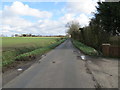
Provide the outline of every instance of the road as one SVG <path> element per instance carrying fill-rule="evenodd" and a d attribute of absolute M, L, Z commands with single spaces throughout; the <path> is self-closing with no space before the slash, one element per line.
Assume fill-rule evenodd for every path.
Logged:
<path fill-rule="evenodd" d="M 88 56 L 87 55 L 85 60 L 83 60 L 79 57 L 82 55 L 83 55 L 79 50 L 74 47 L 70 39 L 68 39 L 63 43 L 45 55 L 44 55 L 42 59 L 35 63 L 21 74 L 2 87 L 7 88 L 117 88 L 118 86 L 118 61 L 116 60 L 110 60 L 102 58 L 92 58 Z"/>

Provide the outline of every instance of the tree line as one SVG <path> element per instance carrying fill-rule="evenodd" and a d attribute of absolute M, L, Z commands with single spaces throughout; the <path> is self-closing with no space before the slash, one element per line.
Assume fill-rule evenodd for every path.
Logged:
<path fill-rule="evenodd" d="M 101 45 L 104 43 L 109 43 L 110 41 L 110 37 L 116 36 L 120 36 L 120 2 L 98 2 L 98 6 L 96 8 L 97 11 L 94 13 L 94 17 L 90 20 L 89 25 L 82 28 L 80 26 L 78 22 L 76 21 L 72 21 L 66 24 L 66 27 L 68 27 L 68 32 L 71 36 L 72 38 L 81 42 L 85 44 L 95 48 L 99 50 L 101 50 Z"/>
<path fill-rule="evenodd" d="M 65 37 L 65 35 L 40 35 L 28 34 L 14 34 L 16 35 L 12 35 L 12 37 Z"/>

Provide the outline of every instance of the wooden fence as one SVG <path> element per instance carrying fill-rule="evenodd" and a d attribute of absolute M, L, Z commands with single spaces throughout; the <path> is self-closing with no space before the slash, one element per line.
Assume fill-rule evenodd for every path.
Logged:
<path fill-rule="evenodd" d="M 108 44 L 102 44 L 102 52 L 104 56 L 116 57 L 120 57 L 120 46 L 115 46 Z"/>

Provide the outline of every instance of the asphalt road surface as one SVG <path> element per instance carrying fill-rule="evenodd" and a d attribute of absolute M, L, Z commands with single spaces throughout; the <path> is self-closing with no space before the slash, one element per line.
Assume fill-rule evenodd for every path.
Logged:
<path fill-rule="evenodd" d="M 81 55 L 83 55 L 79 50 L 74 47 L 70 39 L 68 39 L 63 43 L 45 55 L 44 55 L 42 59 L 35 63 L 21 74 L 9 82 L 5 85 L 4 84 L 4 88 L 118 88 L 118 60 L 112 60 L 101 58 L 93 58 L 86 56 L 85 55 L 85 60 L 83 60 L 81 59 Z"/>

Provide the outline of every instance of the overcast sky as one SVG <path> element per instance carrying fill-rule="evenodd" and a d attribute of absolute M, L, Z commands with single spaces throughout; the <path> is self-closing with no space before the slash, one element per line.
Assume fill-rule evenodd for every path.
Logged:
<path fill-rule="evenodd" d="M 79 0 L 79 2 L 21 2 L 23 1 L 3 2 L 2 5 L 2 9 L 0 9 L 0 16 L 2 13 L 2 24 L 0 24 L 0 32 L 1 32 L 5 35 L 10 36 L 13 34 L 18 34 L 27 33 L 43 35 L 65 35 L 66 33 L 66 29 L 65 24 L 70 21 L 75 20 L 79 22 L 81 26 L 81 27 L 86 26 L 88 25 L 91 17 L 93 17 L 92 11 L 93 12 L 95 12 L 96 8 L 94 7 L 97 6 L 97 0 Z"/>

